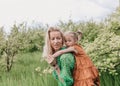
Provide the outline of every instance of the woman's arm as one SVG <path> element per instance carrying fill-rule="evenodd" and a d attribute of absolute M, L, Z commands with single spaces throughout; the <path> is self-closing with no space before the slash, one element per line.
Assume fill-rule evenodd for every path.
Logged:
<path fill-rule="evenodd" d="M 72 52 L 77 53 L 77 52 L 74 47 L 69 47 L 63 50 L 60 50 L 55 53 L 52 55 L 51 54 L 51 58 L 55 58 L 63 54 L 68 52 Z"/>

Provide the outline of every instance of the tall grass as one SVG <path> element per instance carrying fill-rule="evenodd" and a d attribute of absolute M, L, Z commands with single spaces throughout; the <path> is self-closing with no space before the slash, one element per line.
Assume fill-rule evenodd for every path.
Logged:
<path fill-rule="evenodd" d="M 44 61 L 40 61 L 41 53 L 39 52 L 34 52 L 36 53 L 31 53 L 21 54 L 17 55 L 17 57 L 14 62 L 12 69 L 10 72 L 2 72 L 0 75 L 0 86 L 57 86 L 57 84 L 56 80 L 52 77 L 51 73 L 46 72 L 46 70 L 44 69 L 48 68 L 48 64 Z M 102 72 L 100 78 L 100 82 L 101 86 L 120 86 L 120 74 L 119 74 L 116 76 L 114 76 L 107 73 L 109 72 Z"/>
<path fill-rule="evenodd" d="M 17 57 L 14 63 L 11 71 L 9 72 L 3 72 L 1 77 L 0 78 L 0 86 L 57 86 L 56 80 L 54 79 L 50 73 L 42 73 L 45 68 L 47 67 L 47 63 L 44 61 L 40 61 L 40 59 L 41 53 L 39 52 L 35 52 L 37 53 L 31 53 L 21 54 L 17 55 Z M 39 67 L 41 70 L 39 71 L 34 70 Z"/>
<path fill-rule="evenodd" d="M 100 81 L 101 86 L 120 86 L 120 73 L 117 75 L 112 75 L 107 72 L 103 72 L 102 74 L 101 72 Z"/>

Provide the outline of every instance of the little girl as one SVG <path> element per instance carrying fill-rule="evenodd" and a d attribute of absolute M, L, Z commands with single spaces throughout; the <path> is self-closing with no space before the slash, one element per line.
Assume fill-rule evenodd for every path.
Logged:
<path fill-rule="evenodd" d="M 74 86 L 100 86 L 99 75 L 97 68 L 95 67 L 93 63 L 89 57 L 85 52 L 81 46 L 77 44 L 79 43 L 77 43 L 79 39 L 78 37 L 81 36 L 76 34 L 78 33 L 72 32 L 68 32 L 66 33 L 65 34 L 65 44 L 67 48 L 63 50 L 61 50 L 52 55 L 51 55 L 48 57 L 52 59 L 48 61 L 50 62 L 49 63 L 53 64 L 55 60 L 53 59 L 60 55 L 67 52 L 73 52 L 76 61 L 74 70 L 73 74 L 74 82 Z M 59 70 L 58 66 L 56 71 L 58 70 L 59 72 L 60 68 Z M 79 33 L 81 34 L 80 31 Z"/>

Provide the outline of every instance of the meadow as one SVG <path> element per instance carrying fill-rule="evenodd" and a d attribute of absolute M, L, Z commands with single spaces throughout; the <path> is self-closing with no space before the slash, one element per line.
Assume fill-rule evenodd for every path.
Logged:
<path fill-rule="evenodd" d="M 46 71 L 45 69 L 49 66 L 47 66 L 48 64 L 44 61 L 40 61 L 41 55 L 41 53 L 40 52 L 36 52 L 34 53 L 18 54 L 16 59 L 14 61 L 14 66 L 13 66 L 11 71 L 9 72 L 2 72 L 1 76 L 0 77 L 0 86 L 57 86 L 56 80 L 52 77 L 51 72 L 50 74 L 48 68 Z"/>
<path fill-rule="evenodd" d="M 0 86 L 57 86 L 57 82 L 56 81 L 53 77 L 51 73 L 52 71 L 50 67 L 41 57 L 41 52 L 36 51 L 38 52 L 28 53 L 24 53 L 18 54 L 16 59 L 15 59 L 13 64 L 14 64 L 10 72 L 2 72 L 2 74 L 0 74 Z M 120 86 L 120 82 L 119 81 L 120 75 L 114 76 L 110 75 L 107 71 L 106 73 L 101 73 L 100 77 L 101 85 L 102 86 Z"/>

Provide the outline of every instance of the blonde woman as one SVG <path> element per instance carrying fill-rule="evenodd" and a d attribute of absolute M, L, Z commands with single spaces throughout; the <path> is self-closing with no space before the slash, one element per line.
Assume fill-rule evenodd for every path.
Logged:
<path fill-rule="evenodd" d="M 74 68 L 74 62 L 75 64 L 74 55 L 73 57 L 72 53 L 66 53 L 61 55 L 56 58 L 56 62 L 53 63 L 55 64 L 51 64 L 55 67 L 55 70 L 53 72 L 53 76 L 57 79 L 58 83 L 58 86 L 73 86 L 73 79 L 72 75 Z M 66 49 L 65 48 L 64 46 L 63 48 L 64 40 L 63 33 L 61 32 L 59 28 L 55 27 L 50 27 L 47 32 L 46 35 L 45 44 L 43 53 L 43 57 L 48 58 L 49 58 L 49 59 L 47 59 L 48 63 L 50 62 L 49 60 L 51 60 L 52 58 L 51 59 L 48 57 L 51 55 L 60 50 Z"/>

